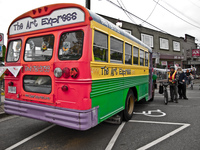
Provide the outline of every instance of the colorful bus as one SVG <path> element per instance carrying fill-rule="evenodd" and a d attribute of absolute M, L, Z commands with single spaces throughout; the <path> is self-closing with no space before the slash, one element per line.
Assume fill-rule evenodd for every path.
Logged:
<path fill-rule="evenodd" d="M 61 126 L 79 130 L 86 130 L 119 113 L 123 114 L 124 120 L 128 121 L 132 116 L 135 102 L 145 98 L 146 102 L 152 98 L 152 50 L 138 39 L 127 33 L 110 22 L 80 5 L 74 4 L 55 4 L 38 8 L 30 11 L 16 18 L 11 24 L 8 30 L 8 41 L 5 65 L 5 113 L 12 114 L 37 119 L 54 123 Z"/>

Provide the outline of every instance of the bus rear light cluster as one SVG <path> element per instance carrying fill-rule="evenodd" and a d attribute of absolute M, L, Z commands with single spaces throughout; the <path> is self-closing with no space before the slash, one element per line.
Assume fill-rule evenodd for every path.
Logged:
<path fill-rule="evenodd" d="M 9 86 L 13 86 L 15 84 L 11 81 L 9 82 L 8 83 Z"/>
<path fill-rule="evenodd" d="M 66 67 L 64 69 L 63 67 L 62 74 L 63 72 L 63 77 L 68 78 L 70 75 L 70 69 Z"/>
<path fill-rule="evenodd" d="M 54 72 L 54 76 L 58 78 L 60 78 L 63 74 L 63 77 L 68 78 L 71 76 L 73 78 L 77 78 L 79 76 L 79 72 L 78 68 L 72 68 L 70 69 L 66 67 L 62 69 L 64 70 L 60 69 L 62 68 L 56 67 L 58 68 L 55 68 Z"/>

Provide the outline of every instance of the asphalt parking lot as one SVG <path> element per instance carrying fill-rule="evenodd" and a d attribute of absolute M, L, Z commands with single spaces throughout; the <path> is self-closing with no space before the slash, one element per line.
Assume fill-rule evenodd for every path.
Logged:
<path fill-rule="evenodd" d="M 195 90 L 187 89 L 187 93 L 189 100 L 179 100 L 178 104 L 174 103 L 164 104 L 163 95 L 156 93 L 154 102 L 144 102 L 136 103 L 133 118 L 128 122 L 124 122 L 120 125 L 117 125 L 104 122 L 93 128 L 87 131 L 78 131 L 66 128 L 45 122 L 17 116 L 8 116 L 0 117 L 0 149 L 8 149 L 25 150 L 29 149 L 38 150 L 46 150 L 64 149 L 75 150 L 79 149 L 84 150 L 101 150 L 108 149 L 119 150 L 123 149 L 130 150 L 136 149 L 169 150 L 187 150 L 189 149 L 196 150 L 200 149 L 199 141 L 200 137 L 200 130 L 199 126 L 200 122 L 199 116 L 200 112 L 200 95 L 199 84 L 195 84 L 194 89 Z"/>

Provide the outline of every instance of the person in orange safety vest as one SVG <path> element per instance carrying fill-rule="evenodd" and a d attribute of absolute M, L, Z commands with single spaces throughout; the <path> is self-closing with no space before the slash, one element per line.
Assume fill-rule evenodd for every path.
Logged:
<path fill-rule="evenodd" d="M 178 76 L 177 71 L 176 71 L 174 66 L 171 66 L 170 68 L 170 72 L 168 77 L 168 81 L 170 86 L 170 93 L 171 101 L 169 102 L 173 102 L 178 103 L 178 98 L 177 100 L 178 95 L 177 88 L 178 90 L 178 86 L 177 82 L 178 84 L 177 80 L 178 82 Z"/>

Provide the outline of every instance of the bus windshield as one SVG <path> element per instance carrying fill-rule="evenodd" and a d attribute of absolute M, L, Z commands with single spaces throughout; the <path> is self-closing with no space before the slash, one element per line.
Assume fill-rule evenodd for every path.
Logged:
<path fill-rule="evenodd" d="M 76 60 L 80 59 L 82 55 L 83 39 L 84 34 L 83 31 L 75 31 L 73 32 L 67 32 L 62 34 L 60 39 L 59 50 L 58 58 L 61 60 Z"/>
<path fill-rule="evenodd" d="M 26 43 L 26 46 L 24 58 L 25 61 L 49 61 L 51 59 L 53 51 L 54 40 L 54 36 L 52 35 L 46 35 L 44 36 L 29 38 Z"/>

